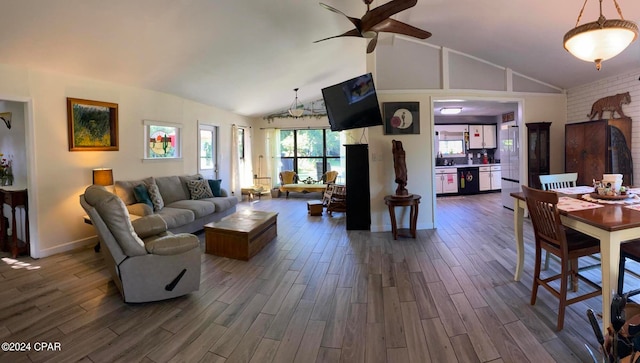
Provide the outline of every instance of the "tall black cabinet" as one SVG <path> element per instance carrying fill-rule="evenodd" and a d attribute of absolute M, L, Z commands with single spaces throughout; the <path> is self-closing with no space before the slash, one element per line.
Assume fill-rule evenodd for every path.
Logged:
<path fill-rule="evenodd" d="M 370 230 L 371 219 L 370 208 L 369 166 L 368 155 L 368 144 L 345 144 L 346 153 L 346 230 Z"/>
<path fill-rule="evenodd" d="M 541 189 L 541 184 L 539 178 L 540 175 L 548 175 L 550 171 L 550 128 L 551 122 L 539 122 L 535 123 L 527 123 L 527 138 L 528 150 L 527 154 L 528 164 L 528 176 L 529 174 L 528 186 L 534 188 Z"/>

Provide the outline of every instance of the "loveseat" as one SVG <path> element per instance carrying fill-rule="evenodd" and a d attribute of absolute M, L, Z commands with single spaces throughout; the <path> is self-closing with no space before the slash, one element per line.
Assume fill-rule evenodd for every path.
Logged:
<path fill-rule="evenodd" d="M 203 229 L 204 224 L 221 220 L 225 216 L 235 213 L 238 199 L 227 194 L 226 190 L 220 187 L 220 181 L 208 181 L 199 174 L 194 175 L 153 177 L 137 180 L 115 182 L 115 194 L 123 201 L 132 216 L 144 216 L 156 214 L 164 219 L 170 232 L 175 233 L 193 233 Z"/>

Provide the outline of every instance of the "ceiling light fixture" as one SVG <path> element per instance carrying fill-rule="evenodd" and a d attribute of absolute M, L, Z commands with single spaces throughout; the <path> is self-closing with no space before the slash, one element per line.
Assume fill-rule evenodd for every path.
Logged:
<path fill-rule="evenodd" d="M 597 70 L 600 70 L 602 61 L 615 57 L 630 45 L 638 36 L 638 25 L 632 21 L 624 20 L 621 10 L 616 0 L 613 0 L 615 6 L 621 19 L 615 19 L 607 20 L 602 13 L 602 0 L 599 0 L 600 6 L 600 15 L 597 21 L 588 23 L 578 26 L 582 16 L 587 0 L 585 1 L 577 19 L 576 26 L 564 35 L 564 48 L 576 57 L 584 61 L 595 62 Z"/>
<path fill-rule="evenodd" d="M 294 89 L 295 93 L 295 99 L 288 111 L 291 116 L 295 118 L 297 118 L 301 117 L 304 113 L 304 108 L 303 104 L 299 104 L 298 101 L 298 97 L 297 92 L 300 88 L 296 88 Z"/>
<path fill-rule="evenodd" d="M 292 104 L 291 110 L 301 110 L 302 112 L 300 117 L 310 118 L 313 117 L 319 119 L 327 116 L 326 106 L 325 108 L 324 100 L 322 98 L 317 100 L 308 102 L 305 106 L 303 103 L 299 103 L 297 108 L 293 108 L 296 106 Z M 281 118 L 285 119 L 292 118 L 299 118 L 292 115 L 289 109 L 284 109 L 268 115 L 263 116 L 263 119 L 267 120 L 268 124 L 276 120 L 275 119 Z"/>
<path fill-rule="evenodd" d="M 440 113 L 443 115 L 453 115 L 458 114 L 462 111 L 462 107 L 445 107 L 440 109 Z"/>

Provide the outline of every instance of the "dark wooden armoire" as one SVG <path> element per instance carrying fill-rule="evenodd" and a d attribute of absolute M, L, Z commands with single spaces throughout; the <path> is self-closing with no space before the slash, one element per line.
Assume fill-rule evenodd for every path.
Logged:
<path fill-rule="evenodd" d="M 535 123 L 527 123 L 527 144 L 528 148 L 527 153 L 528 175 L 529 176 L 528 185 L 533 188 L 541 189 L 541 184 L 539 178 L 540 175 L 548 175 L 550 171 L 550 128 L 551 122 L 537 122 Z"/>
<path fill-rule="evenodd" d="M 606 119 L 566 124 L 565 129 L 565 172 L 578 172 L 577 185 L 592 185 L 593 180 L 602 180 L 603 174 L 623 174 L 623 185 L 634 185 L 633 178 L 633 166 L 631 152 L 631 138 L 632 120 L 628 118 L 620 118 L 616 119 Z"/>

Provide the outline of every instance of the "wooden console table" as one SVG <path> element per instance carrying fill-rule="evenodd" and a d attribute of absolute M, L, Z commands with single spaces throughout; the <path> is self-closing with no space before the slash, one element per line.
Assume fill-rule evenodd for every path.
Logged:
<path fill-rule="evenodd" d="M 14 259 L 20 254 L 30 255 L 29 221 L 28 216 L 28 196 L 27 189 L 12 187 L 0 187 L 0 195 L 3 205 L 6 204 L 11 207 L 11 216 L 12 222 L 11 226 L 12 234 L 11 238 L 7 242 L 6 235 L 7 227 L 4 216 L 4 208 L 0 208 L 0 237 L 3 250 L 10 251 Z M 18 239 L 17 234 L 17 230 L 16 215 L 15 211 L 17 206 L 23 206 L 25 211 L 24 230 L 24 241 Z"/>

